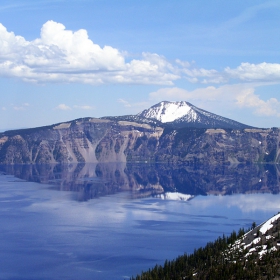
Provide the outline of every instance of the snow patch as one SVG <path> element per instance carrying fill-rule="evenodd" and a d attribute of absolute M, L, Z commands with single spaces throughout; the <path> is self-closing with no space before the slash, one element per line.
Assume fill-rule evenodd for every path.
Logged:
<path fill-rule="evenodd" d="M 256 238 L 251 242 L 254 244 L 258 244 L 261 240 L 261 238 L 259 237 L 257 238 Z"/>
<path fill-rule="evenodd" d="M 273 222 L 274 222 L 280 218 L 280 214 L 278 214 L 268 220 L 260 227 L 259 231 L 263 234 L 264 234 L 270 229 L 273 227 Z"/>
<path fill-rule="evenodd" d="M 170 200 L 187 201 L 194 197 L 192 195 L 184 194 L 177 192 L 167 192 L 165 193 L 158 196 L 158 197 L 165 200 Z"/>
<path fill-rule="evenodd" d="M 158 106 L 154 106 L 149 109 L 145 111 L 144 116 L 147 118 L 156 119 L 164 123 L 169 122 L 171 122 L 184 116 L 188 114 L 191 109 L 191 107 L 185 102 L 161 102 Z"/>

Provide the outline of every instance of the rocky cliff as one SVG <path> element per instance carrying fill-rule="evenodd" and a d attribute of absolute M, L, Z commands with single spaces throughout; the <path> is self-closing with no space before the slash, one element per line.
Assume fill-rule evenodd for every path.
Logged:
<path fill-rule="evenodd" d="M 276 163 L 280 162 L 279 150 L 280 130 L 276 128 L 270 129 L 258 129 L 250 128 L 237 130 L 233 129 L 216 129 L 187 127 L 175 129 L 167 125 L 154 122 L 145 122 L 128 120 L 121 118 L 85 118 L 50 126 L 37 128 L 4 132 L 0 134 L 0 163 L 8 164 L 23 163 L 45 163 L 104 162 L 127 162 L 131 161 L 164 162 L 191 164 L 215 164 L 248 163 L 257 162 Z"/>

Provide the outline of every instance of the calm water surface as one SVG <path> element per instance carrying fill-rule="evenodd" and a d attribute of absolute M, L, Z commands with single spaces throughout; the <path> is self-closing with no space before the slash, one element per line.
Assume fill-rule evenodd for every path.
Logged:
<path fill-rule="evenodd" d="M 172 259 L 185 252 L 190 253 L 196 248 L 202 246 L 223 234 L 227 234 L 242 227 L 248 228 L 253 222 L 260 223 L 279 211 L 280 205 L 278 174 L 278 167 L 263 166 L 202 169 L 181 167 L 108 165 L 75 165 L 71 166 L 2 166 L 0 178 L 0 279 L 126 279 L 167 259 Z"/>

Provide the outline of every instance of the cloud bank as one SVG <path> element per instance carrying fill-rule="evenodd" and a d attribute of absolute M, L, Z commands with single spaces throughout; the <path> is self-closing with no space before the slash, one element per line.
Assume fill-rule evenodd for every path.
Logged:
<path fill-rule="evenodd" d="M 67 111 L 74 109 L 83 110 L 93 110 L 94 108 L 93 106 L 87 105 L 74 105 L 71 107 L 63 103 L 61 104 L 59 104 L 56 108 L 55 106 L 54 110 Z"/>
<path fill-rule="evenodd" d="M 173 100 L 187 100 L 196 104 L 201 102 L 206 104 L 212 101 L 218 106 L 238 108 L 248 108 L 252 109 L 254 114 L 260 116 L 271 116 L 280 117 L 280 102 L 276 98 L 272 98 L 265 100 L 261 99 L 255 92 L 256 85 L 244 84 L 238 84 L 234 85 L 223 85 L 219 87 L 210 86 L 203 88 L 198 88 L 192 91 L 185 90 L 185 89 L 175 87 L 167 88 L 162 88 L 155 92 L 150 93 L 150 98 L 152 101 Z M 217 105 L 217 100 L 219 101 Z"/>
<path fill-rule="evenodd" d="M 280 64 L 263 62 L 259 64 L 252 64 L 245 62 L 233 69 L 227 67 L 221 71 L 196 67 L 193 63 L 185 62 L 178 59 L 172 63 L 162 56 L 158 54 L 142 53 L 140 59 L 133 59 L 128 61 L 124 51 L 122 52 L 115 48 L 110 46 L 101 47 L 93 42 L 88 36 L 87 31 L 83 29 L 76 31 L 67 30 L 63 24 L 52 21 L 48 21 L 42 26 L 41 30 L 40 37 L 32 41 L 28 41 L 23 37 L 10 32 L 0 23 L 0 76 L 5 77 L 15 77 L 27 82 L 46 83 L 50 82 L 57 83 L 63 82 L 68 83 L 107 84 L 140 84 L 173 85 L 176 80 L 181 79 L 185 79 L 193 83 L 216 84 L 226 83 L 230 81 L 249 82 L 274 82 L 279 83 L 280 77 Z"/>
<path fill-rule="evenodd" d="M 41 37 L 33 41 L 27 41 L 22 36 L 17 36 L 12 32 L 8 32 L 4 26 L 0 24 L 0 76 L 17 77 L 25 81 L 34 82 L 71 82 L 95 84 L 112 83 L 125 83 L 164 84 L 169 85 L 180 77 L 172 71 L 173 66 L 162 57 L 156 54 L 143 53 L 141 60 L 134 59 L 129 62 L 125 62 L 125 56 L 118 50 L 110 46 L 101 47 L 90 40 L 86 30 L 82 29 L 75 32 L 66 29 L 63 24 L 52 21 L 48 21 L 41 27 Z"/>

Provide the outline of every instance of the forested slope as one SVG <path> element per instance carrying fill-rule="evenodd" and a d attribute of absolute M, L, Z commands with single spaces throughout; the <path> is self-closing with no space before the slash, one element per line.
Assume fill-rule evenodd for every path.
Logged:
<path fill-rule="evenodd" d="M 278 214 L 257 227 L 253 224 L 251 229 L 245 233 L 244 229 L 240 229 L 237 234 L 234 230 L 229 237 L 219 237 L 215 242 L 210 242 L 203 248 L 199 248 L 189 255 L 186 254 L 171 261 L 167 261 L 162 265 L 157 265 L 153 268 L 141 274 L 131 278 L 131 280 L 170 279 L 178 280 L 185 279 L 226 279 L 224 280 L 233 279 L 237 280 L 244 279 L 280 279 L 280 252 L 279 248 L 280 226 L 280 215 Z"/>

